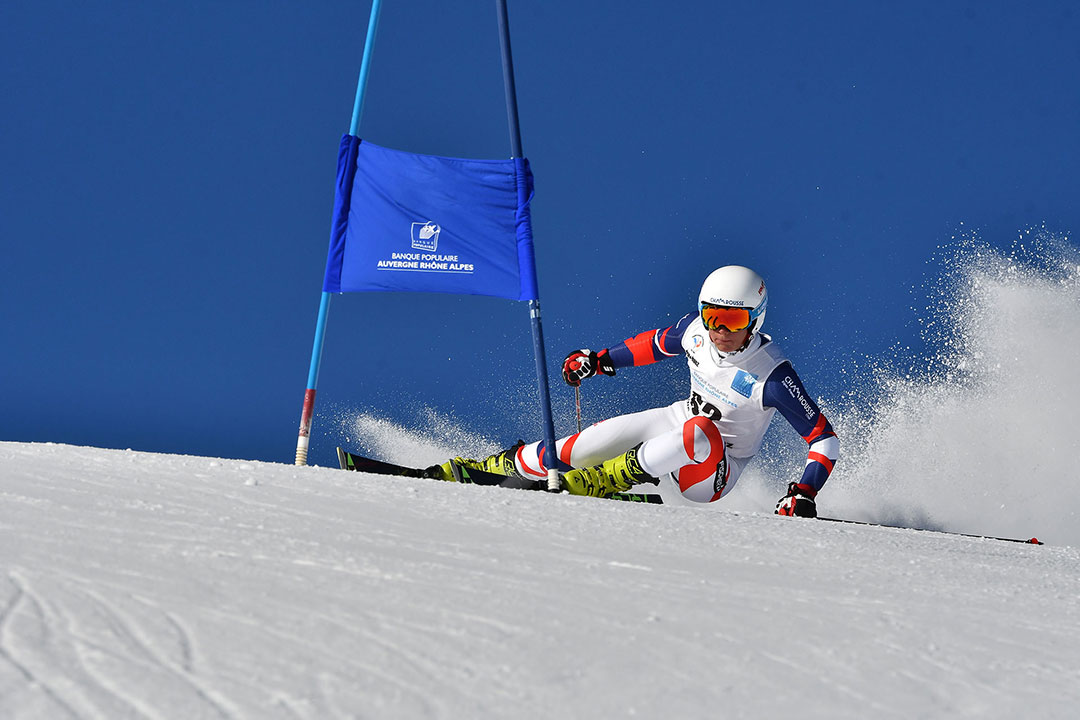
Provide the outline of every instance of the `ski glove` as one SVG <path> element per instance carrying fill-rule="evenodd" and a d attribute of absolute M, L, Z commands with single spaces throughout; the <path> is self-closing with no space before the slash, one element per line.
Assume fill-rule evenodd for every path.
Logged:
<path fill-rule="evenodd" d="M 599 374 L 614 376 L 616 373 L 607 349 L 603 349 L 598 353 L 586 348 L 571 352 L 564 360 L 562 371 L 563 378 L 567 384 L 575 387 L 580 385 L 583 379 Z"/>
<path fill-rule="evenodd" d="M 784 516 L 794 516 L 812 518 L 817 518 L 816 504 L 814 498 L 816 492 L 807 485 L 801 485 L 793 482 L 789 485 L 787 494 L 777 504 L 775 513 Z"/>

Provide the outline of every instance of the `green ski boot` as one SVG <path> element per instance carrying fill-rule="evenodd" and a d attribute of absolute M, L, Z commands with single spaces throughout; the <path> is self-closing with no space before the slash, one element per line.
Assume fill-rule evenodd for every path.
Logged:
<path fill-rule="evenodd" d="M 569 494 L 596 497 L 609 497 L 616 493 L 630 490 L 633 485 L 643 483 L 657 484 L 659 480 L 643 472 L 637 458 L 637 454 L 640 444 L 624 453 L 597 466 L 572 470 L 562 475 L 563 485 Z"/>
<path fill-rule="evenodd" d="M 515 478 L 522 478 L 516 467 L 514 459 L 517 449 L 524 445 L 524 441 L 520 440 L 509 448 L 480 460 L 458 457 L 439 465 L 430 466 L 425 472 L 431 477 L 447 481 L 455 481 L 455 477 L 451 467 L 452 462 L 460 466 Z"/>

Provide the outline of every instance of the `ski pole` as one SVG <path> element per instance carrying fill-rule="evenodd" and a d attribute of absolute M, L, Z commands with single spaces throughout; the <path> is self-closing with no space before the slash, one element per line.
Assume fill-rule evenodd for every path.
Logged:
<path fill-rule="evenodd" d="M 580 390 L 580 384 L 575 387 L 575 398 L 576 420 L 577 433 L 581 433 L 582 425 L 581 396 Z"/>
<path fill-rule="evenodd" d="M 1027 544 L 1040 545 L 1044 544 L 1035 537 L 1029 539 L 1006 537 L 999 537 L 986 535 L 962 533 L 943 530 L 932 530 L 920 528 L 908 528 L 900 526 L 869 522 L 818 516 L 818 520 L 829 522 L 898 529 L 912 530 L 920 532 L 926 532 L 970 538 L 1000 541 Z"/>

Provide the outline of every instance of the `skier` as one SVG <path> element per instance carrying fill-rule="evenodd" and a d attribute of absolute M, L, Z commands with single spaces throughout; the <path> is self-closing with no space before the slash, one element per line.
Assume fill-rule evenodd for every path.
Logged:
<path fill-rule="evenodd" d="M 806 390 L 790 362 L 769 336 L 761 332 L 767 304 L 767 289 L 762 277 L 749 268 L 733 265 L 718 268 L 706 278 L 699 294 L 698 312 L 687 314 L 671 327 L 649 330 L 597 353 L 587 348 L 570 352 L 561 368 L 564 380 L 572 387 L 595 375 L 615 375 L 618 368 L 645 365 L 685 352 L 690 374 L 690 397 L 666 406 L 611 418 L 557 441 L 554 454 L 541 443 L 519 444 L 482 460 L 455 459 L 466 466 L 510 476 L 543 480 L 550 464 L 562 471 L 564 487 L 570 494 L 605 497 L 643 483 L 653 483 L 670 474 L 685 498 L 700 502 L 714 502 L 730 492 L 749 460 L 757 453 L 772 416 L 778 410 L 810 447 L 801 478 L 791 483 L 776 507 L 777 514 L 816 517 L 815 497 L 827 479 L 838 456 L 838 441 L 830 424 Z M 443 479 L 453 479 L 448 462 L 440 467 Z"/>

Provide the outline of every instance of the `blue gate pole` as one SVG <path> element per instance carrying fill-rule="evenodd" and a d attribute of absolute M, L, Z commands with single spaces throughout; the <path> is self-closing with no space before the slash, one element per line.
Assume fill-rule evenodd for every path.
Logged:
<path fill-rule="evenodd" d="M 552 413 L 539 299 L 532 299 L 529 304 L 537 379 L 541 408 L 548 470 L 547 477 L 549 491 L 557 492 L 561 489 L 556 466 L 558 462 Z M 524 159 L 519 122 L 506 0 L 496 0 L 507 111 L 513 157 Z"/>
<path fill-rule="evenodd" d="M 295 465 L 306 465 L 310 440 L 310 434 L 314 410 L 314 406 L 329 310 L 332 294 L 324 291 L 321 297 L 308 379 L 304 399 L 295 457 Z M 381 0 L 373 0 L 372 4 L 350 127 L 349 135 L 357 136 L 371 60 L 381 4 Z"/>

